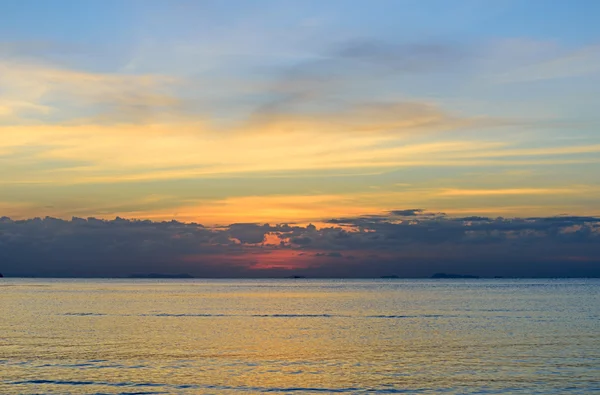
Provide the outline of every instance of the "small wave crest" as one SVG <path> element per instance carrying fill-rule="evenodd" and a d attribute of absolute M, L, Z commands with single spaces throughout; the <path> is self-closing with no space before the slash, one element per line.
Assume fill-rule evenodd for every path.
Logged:
<path fill-rule="evenodd" d="M 10 383 L 16 385 L 54 385 L 77 386 L 99 386 L 122 387 L 163 387 L 166 389 L 180 390 L 185 389 L 199 389 L 229 391 L 239 391 L 259 393 L 292 393 L 296 392 L 321 393 L 406 393 L 398 389 L 386 388 L 358 388 L 354 387 L 342 388 L 300 387 L 260 387 L 238 386 L 208 385 L 185 384 L 181 385 L 174 385 L 154 383 L 138 383 L 126 382 L 116 383 L 91 381 L 61 380 L 49 380 L 40 379 L 36 380 L 17 381 Z M 138 395 L 165 394 L 171 392 L 157 391 L 142 391 L 140 392 L 122 392 L 118 395 Z"/>
<path fill-rule="evenodd" d="M 102 316 L 106 315 L 106 314 L 90 312 L 74 312 L 70 313 L 66 313 L 63 315 L 68 316 Z"/>

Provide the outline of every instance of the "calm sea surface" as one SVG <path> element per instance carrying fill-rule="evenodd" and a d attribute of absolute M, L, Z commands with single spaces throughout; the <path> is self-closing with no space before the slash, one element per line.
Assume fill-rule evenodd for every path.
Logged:
<path fill-rule="evenodd" d="M 299 394 L 333 393 L 468 394 L 600 394 L 600 280 L 264 280 L 68 280 L 0 279 L 0 394 L 185 394 L 282 393 Z"/>

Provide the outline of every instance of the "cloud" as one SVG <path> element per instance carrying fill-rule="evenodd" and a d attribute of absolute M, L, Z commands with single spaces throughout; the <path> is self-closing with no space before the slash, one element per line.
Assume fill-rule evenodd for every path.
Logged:
<path fill-rule="evenodd" d="M 290 133 L 316 130 L 327 133 L 348 133 L 359 132 L 382 133 L 406 133 L 425 130 L 442 131 L 479 126 L 494 126 L 507 121 L 479 116 L 469 117 L 450 113 L 432 103 L 422 100 L 408 100 L 402 94 L 391 95 L 386 86 L 407 75 L 435 73 L 455 70 L 473 55 L 458 45 L 445 42 L 390 43 L 374 39 L 355 38 L 334 44 L 325 45 L 326 49 L 319 51 L 292 64 L 287 63 L 269 71 L 270 78 L 265 83 L 259 96 L 254 95 L 254 101 L 260 103 L 249 116 L 249 129 L 264 132 Z"/>
<path fill-rule="evenodd" d="M 199 224 L 170 221 L 128 220 L 120 218 L 109 220 L 74 218 L 68 221 L 48 217 L 14 221 L 6 217 L 0 218 L 0 270 L 9 275 L 68 276 L 126 276 L 132 273 L 188 273 L 196 276 L 232 277 L 284 276 L 291 271 L 319 277 L 336 276 L 361 277 L 395 273 L 402 276 L 428 276 L 435 272 L 460 272 L 486 276 L 600 276 L 600 216 L 567 216 L 520 218 L 505 218 L 430 216 L 404 216 L 382 214 L 330 220 L 324 226 L 302 225 L 237 224 L 209 229 Z"/>
<path fill-rule="evenodd" d="M 58 48 L 46 43 L 1 46 L 7 55 L 0 58 L 0 199 L 14 218 L 50 215 L 68 219 L 71 215 L 111 217 L 117 215 L 140 218 L 193 220 L 198 218 L 211 224 L 259 221 L 317 221 L 325 213 L 338 218 L 400 206 L 413 207 L 432 206 L 463 215 L 498 213 L 518 206 L 510 215 L 522 214 L 535 215 L 558 211 L 587 212 L 596 189 L 577 186 L 595 182 L 580 171 L 573 183 L 565 174 L 575 172 L 580 163 L 598 163 L 599 146 L 589 139 L 581 143 L 566 143 L 554 135 L 538 135 L 535 122 L 523 123 L 480 114 L 455 99 L 467 91 L 457 91 L 446 97 L 440 83 L 460 78 L 461 70 L 471 70 L 477 48 L 445 41 L 431 42 L 332 38 L 316 44 L 321 47 L 293 55 L 261 52 L 258 63 L 218 64 L 211 72 L 195 72 L 200 61 L 191 61 L 202 45 L 191 43 L 181 51 L 190 55 L 185 78 L 162 63 L 140 67 L 148 73 L 134 74 L 137 69 L 109 71 L 106 63 L 95 64 L 94 69 L 68 68 L 46 53 L 81 49 Z M 533 182 L 513 177 L 495 182 L 489 179 L 473 180 L 462 174 L 470 168 L 511 167 L 531 168 L 542 165 L 561 173 L 556 179 L 542 175 Z M 550 49 L 525 60 L 538 62 L 551 58 L 557 49 Z M 316 237 L 296 235 L 296 245 L 314 245 Z M 241 238 L 261 238 L 245 228 Z M 509 130 L 517 124 L 521 126 L 518 137 Z M 396 180 L 412 183 L 398 190 Z M 250 47 L 242 49 L 250 56 L 257 56 Z M 326 182 L 311 181 L 332 174 Z M 440 74 L 457 71 L 452 79 Z M 214 62 L 221 62 L 221 57 L 210 55 Z M 503 113 L 494 106 L 492 114 Z M 520 51 L 529 54 L 529 45 Z"/>
<path fill-rule="evenodd" d="M 341 253 L 337 252 L 330 252 L 326 253 L 315 253 L 314 256 L 317 257 L 321 257 L 338 258 L 342 258 L 343 256 Z"/>
<path fill-rule="evenodd" d="M 416 216 L 421 215 L 425 211 L 422 209 L 406 209 L 404 210 L 394 210 L 390 211 L 390 214 L 400 216 Z"/>
<path fill-rule="evenodd" d="M 448 72 L 461 65 L 470 57 L 469 51 L 459 45 L 448 42 L 437 42 L 391 43 L 370 39 L 354 39 L 340 45 L 332 53 L 342 59 L 366 62 L 385 67 L 394 72 L 411 73 L 417 73 Z"/>
<path fill-rule="evenodd" d="M 309 237 L 294 237 L 290 239 L 290 243 L 298 245 L 308 245 L 312 243 L 312 239 Z"/>
<path fill-rule="evenodd" d="M 424 72 L 429 64 L 436 68 L 450 63 L 439 60 L 460 56 L 453 46 L 442 43 L 419 43 L 403 45 L 386 44 L 372 40 L 351 40 L 293 65 L 279 66 L 268 74 L 279 76 L 262 84 L 252 80 L 240 81 L 226 99 L 225 105 L 233 107 L 230 102 L 250 98 L 253 103 L 261 103 L 247 118 L 237 115 L 237 121 L 226 123 L 242 125 L 231 131 L 288 133 L 292 131 L 301 132 L 387 132 L 400 129 L 411 130 L 425 127 L 446 129 L 464 126 L 469 121 L 464 117 L 450 115 L 430 103 L 399 99 L 375 101 L 366 93 L 347 101 L 332 99 L 331 95 L 339 97 L 352 97 L 346 94 L 360 80 L 371 80 L 377 73 L 364 65 L 356 68 L 356 62 L 377 65 L 392 63 L 392 69 L 408 72 Z M 0 43 L 0 84 L 3 88 L 4 104 L 0 103 L 0 122 L 5 124 L 32 123 L 89 125 L 134 123 L 144 125 L 168 122 L 173 124 L 173 133 L 177 133 L 178 123 L 207 118 L 206 114 L 211 112 L 213 81 L 200 77 L 180 77 L 162 74 L 134 74 L 122 72 L 95 72 L 70 69 L 27 57 L 10 55 L 16 51 L 35 52 L 44 59 L 44 52 L 56 52 L 60 46 L 52 43 L 33 42 L 29 43 Z M 219 118 L 212 113 L 210 118 Z"/>
<path fill-rule="evenodd" d="M 288 112 L 283 108 L 267 110 L 263 109 L 250 120 L 248 129 L 263 133 L 284 133 L 288 134 L 319 133 L 344 134 L 353 133 L 390 134 L 417 132 L 422 131 L 439 132 L 484 125 L 493 126 L 495 121 L 481 118 L 472 118 L 453 116 L 430 104 L 415 102 L 373 102 L 365 103 L 350 104 L 334 111 L 328 112 L 322 110 L 318 112 Z"/>
<path fill-rule="evenodd" d="M 555 54 L 554 56 L 498 75 L 494 80 L 498 83 L 515 83 L 558 79 L 587 76 L 600 73 L 600 45 L 589 45 L 567 53 Z"/>
<path fill-rule="evenodd" d="M 151 120 L 165 118 L 169 119 L 175 113 L 182 113 L 183 105 L 182 100 L 176 96 L 173 89 L 179 82 L 177 78 L 161 75 L 134 75 L 110 73 L 96 73 L 62 68 L 35 62 L 19 60 L 0 60 L 0 85 L 3 89 L 4 103 L 4 116 L 0 121 L 4 123 L 30 123 L 38 121 L 49 123 L 88 123 L 92 120 L 97 123 L 147 123 Z M 6 115 L 17 114 L 20 118 L 5 119 Z"/>
<path fill-rule="evenodd" d="M 380 86 L 371 92 L 370 87 L 394 74 L 436 72 L 471 58 L 473 52 L 460 45 L 443 42 L 394 43 L 363 39 L 353 39 L 335 45 L 323 44 L 327 49 L 293 61 L 278 63 L 266 81 L 244 81 L 226 95 L 228 123 L 220 125 L 221 114 L 208 104 L 203 90 L 213 85 L 203 77 L 185 78 L 160 74 L 140 74 L 82 71 L 17 57 L 0 59 L 0 84 L 4 91 L 0 104 L 0 155 L 27 152 L 27 146 L 46 145 L 45 149 L 13 161 L 11 171 L 1 177 L 2 183 L 50 183 L 55 185 L 149 181 L 281 172 L 302 172 L 332 169 L 350 169 L 373 172 L 402 167 L 453 166 L 493 166 L 573 164 L 598 161 L 590 155 L 598 151 L 598 145 L 551 148 L 521 149 L 510 144 L 479 137 L 480 130 L 507 125 L 508 121 L 487 116 L 460 114 L 432 101 L 400 95 L 388 95 Z M 249 113 L 231 110 L 227 100 L 251 102 Z M 423 142 L 433 134 L 444 132 L 444 141 L 432 143 Z M 540 156 L 580 155 L 571 159 L 539 158 Z M 30 49 L 44 51 L 47 44 L 37 43 Z M 452 133 L 471 133 L 468 139 L 459 138 Z M 55 168 L 58 163 L 64 165 L 59 172 L 42 171 Z M 389 69 L 391 74 L 381 74 L 381 67 Z"/>
<path fill-rule="evenodd" d="M 242 243 L 247 244 L 255 244 L 263 242 L 265 235 L 269 233 L 271 229 L 269 225 L 262 226 L 254 224 L 233 224 L 228 227 L 230 236 L 238 240 Z"/>
<path fill-rule="evenodd" d="M 388 167 L 416 163 L 400 159 L 397 151 L 381 148 L 384 142 L 393 147 L 396 141 L 412 134 L 418 138 L 419 134 L 494 125 L 495 120 L 454 115 L 434 104 L 408 100 L 376 101 L 362 97 L 333 106 L 323 105 L 328 95 L 317 94 L 285 105 L 266 106 L 224 129 L 213 125 L 214 114 L 207 116 L 198 97 L 191 99 L 184 89 L 191 81 L 159 74 L 102 73 L 68 69 L 29 60 L 4 60 L 0 61 L 0 85 L 3 89 L 3 97 L 0 101 L 0 155 L 7 151 L 11 155 L 33 146 L 45 145 L 46 149 L 24 159 L 25 163 L 36 159 L 39 169 L 50 168 L 49 163 L 71 163 L 75 165 L 54 173 L 32 171 L 15 160 L 15 170 L 1 179 L 5 183 L 15 182 L 42 183 L 85 183 L 203 177 L 208 175 L 262 172 L 278 170 L 337 169 L 381 166 Z M 269 96 L 280 90 L 295 97 L 295 88 L 269 87 L 266 92 L 252 92 Z M 313 144 L 317 138 L 322 144 Z M 307 108 L 301 103 L 310 103 Z"/>
<path fill-rule="evenodd" d="M 451 189 L 443 190 L 438 194 L 441 196 L 483 196 L 506 195 L 538 195 L 561 194 L 572 194 L 580 192 L 580 188 L 507 188 L 503 189 Z"/>

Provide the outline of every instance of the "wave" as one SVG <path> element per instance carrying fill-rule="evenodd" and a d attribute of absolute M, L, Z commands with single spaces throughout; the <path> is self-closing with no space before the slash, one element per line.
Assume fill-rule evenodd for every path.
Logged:
<path fill-rule="evenodd" d="M 199 314 L 185 313 L 158 313 L 154 314 L 141 314 L 138 316 L 144 316 L 165 317 L 231 317 L 235 315 L 218 314 L 198 313 Z"/>
<path fill-rule="evenodd" d="M 66 313 L 63 315 L 68 316 L 104 316 L 107 314 L 100 313 L 86 312 L 83 312 L 79 313 Z"/>
<path fill-rule="evenodd" d="M 365 318 L 388 318 L 392 319 L 397 318 L 397 319 L 404 318 L 432 318 L 453 317 L 457 317 L 455 316 L 447 315 L 435 314 L 431 314 L 429 315 L 371 315 L 363 317 Z"/>
<path fill-rule="evenodd" d="M 344 317 L 349 317 L 351 316 L 341 315 L 319 314 L 255 314 L 250 316 L 255 317 L 260 317 L 283 318 L 323 318 Z"/>
<path fill-rule="evenodd" d="M 243 317 L 266 318 L 351 318 L 362 319 L 366 318 L 371 319 L 399 319 L 422 318 L 446 318 L 459 317 L 456 315 L 432 314 L 408 315 L 385 315 L 387 314 L 359 316 L 361 315 L 327 314 L 280 313 L 268 314 L 233 314 L 211 313 L 147 313 L 143 314 L 136 314 L 132 316 L 145 317 Z M 86 312 L 82 313 L 65 313 L 66 316 L 104 316 L 107 314 L 97 313 Z M 129 314 L 124 314 L 124 316 L 129 316 Z"/>
<path fill-rule="evenodd" d="M 345 317 L 352 317 L 347 315 L 314 314 L 251 314 L 247 315 L 241 314 L 208 314 L 201 313 L 197 314 L 189 313 L 158 313 L 154 314 L 140 314 L 139 316 L 149 317 L 147 316 L 156 317 L 246 317 L 269 318 L 322 318 Z"/>
<path fill-rule="evenodd" d="M 87 381 L 51 380 L 38 379 L 38 380 L 15 381 L 10 384 L 17 385 L 58 385 L 81 386 L 99 386 L 122 387 L 161 387 L 178 390 L 186 389 L 231 390 L 250 392 L 268 393 L 277 392 L 290 393 L 294 392 L 343 393 L 378 393 L 382 394 L 393 393 L 407 393 L 407 391 L 390 388 L 359 388 L 355 387 L 341 388 L 299 387 L 262 387 L 240 386 L 204 385 L 196 385 L 192 384 L 184 385 L 174 385 L 155 383 L 138 383 L 126 382 L 118 383 Z M 149 392 L 121 392 L 120 395 L 136 395 L 165 394 L 171 392 L 155 391 Z"/>

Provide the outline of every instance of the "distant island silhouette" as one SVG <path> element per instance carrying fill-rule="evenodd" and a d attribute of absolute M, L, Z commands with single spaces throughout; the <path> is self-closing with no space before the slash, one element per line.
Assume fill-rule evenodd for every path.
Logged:
<path fill-rule="evenodd" d="M 289 276 L 285 278 L 294 279 L 305 279 L 306 277 L 307 276 L 297 275 L 291 275 L 293 276 Z"/>
<path fill-rule="evenodd" d="M 436 273 L 430 277 L 433 279 L 476 279 L 480 278 L 479 276 L 471 275 L 467 275 L 443 273 Z"/>
<path fill-rule="evenodd" d="M 138 273 L 136 274 L 132 274 L 128 276 L 128 278 L 157 279 L 191 279 L 196 277 L 186 273 L 178 274 L 151 273 L 146 274 L 142 274 Z"/>
<path fill-rule="evenodd" d="M 397 275 L 384 275 L 379 277 L 382 279 L 397 279 L 401 278 Z"/>

